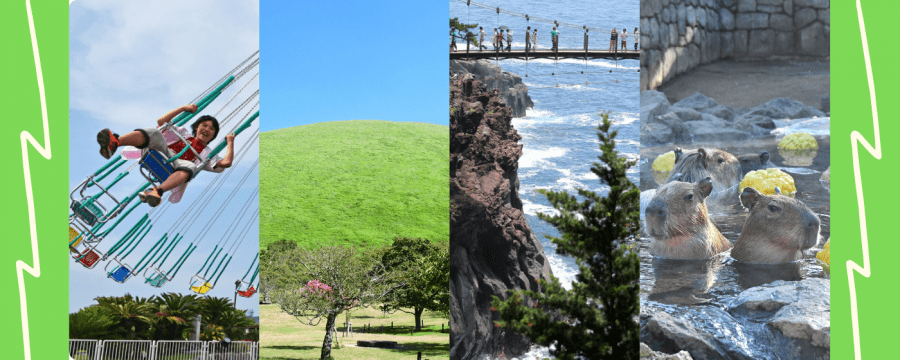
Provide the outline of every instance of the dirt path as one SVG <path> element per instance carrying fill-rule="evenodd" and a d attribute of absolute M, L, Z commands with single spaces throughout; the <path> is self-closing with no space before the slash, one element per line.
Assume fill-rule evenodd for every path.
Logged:
<path fill-rule="evenodd" d="M 664 92 L 672 104 L 697 92 L 712 98 L 719 104 L 726 105 L 736 109 L 742 107 L 753 107 L 772 99 L 784 97 L 800 101 L 809 106 L 821 109 L 821 98 L 829 94 L 830 86 L 830 74 L 829 61 L 781 61 L 747 62 L 725 61 L 701 66 L 690 72 L 681 75 L 662 86 L 658 90 Z"/>

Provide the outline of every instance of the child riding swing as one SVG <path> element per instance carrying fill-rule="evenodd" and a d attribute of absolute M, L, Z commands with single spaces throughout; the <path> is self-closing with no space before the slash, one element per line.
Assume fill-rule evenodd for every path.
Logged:
<path fill-rule="evenodd" d="M 186 185 L 201 169 L 219 174 L 232 165 L 233 158 L 234 132 L 226 135 L 227 149 L 224 159 L 217 156 L 204 163 L 211 150 L 207 145 L 218 136 L 219 122 L 214 116 L 204 115 L 191 124 L 192 132 L 169 122 L 182 112 L 197 112 L 198 106 L 193 104 L 181 106 L 169 112 L 158 119 L 158 128 L 137 129 L 122 136 L 112 133 L 110 129 L 103 129 L 97 135 L 101 155 L 107 159 L 111 158 L 119 146 L 133 146 L 139 149 L 149 149 L 157 151 L 167 158 L 171 158 L 182 152 L 186 145 L 182 138 L 189 142 L 193 151 L 186 151 L 171 163 L 175 170 L 159 185 L 139 194 L 140 200 L 147 203 L 152 207 L 158 206 L 164 193 L 175 188 L 169 201 L 175 203 L 179 201 Z"/>

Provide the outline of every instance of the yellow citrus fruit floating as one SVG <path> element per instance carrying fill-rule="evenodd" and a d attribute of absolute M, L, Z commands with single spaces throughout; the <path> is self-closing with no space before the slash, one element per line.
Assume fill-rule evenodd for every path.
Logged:
<path fill-rule="evenodd" d="M 776 186 L 781 190 L 782 195 L 788 196 L 792 196 L 796 193 L 796 189 L 793 178 L 786 173 L 776 168 L 768 168 L 770 169 L 752 171 L 747 174 L 740 183 L 739 187 L 741 192 L 747 187 L 751 187 L 764 194 L 769 195 L 774 195 Z"/>
<path fill-rule="evenodd" d="M 805 149 L 818 149 L 818 145 L 815 139 L 811 134 L 807 133 L 793 133 L 787 135 L 779 142 L 778 147 L 782 149 L 792 150 Z"/>
<path fill-rule="evenodd" d="M 830 237 L 824 246 L 823 250 L 817 253 L 816 257 L 819 261 L 826 273 L 830 274 Z"/>
<path fill-rule="evenodd" d="M 673 169 L 675 160 L 675 155 L 674 151 L 670 151 L 665 153 L 658 156 L 654 161 L 652 165 L 652 169 L 653 171 L 669 173 Z"/>

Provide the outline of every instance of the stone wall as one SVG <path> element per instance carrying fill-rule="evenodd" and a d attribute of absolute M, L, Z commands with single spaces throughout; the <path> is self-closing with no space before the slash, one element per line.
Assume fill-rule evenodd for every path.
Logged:
<path fill-rule="evenodd" d="M 693 69 L 699 65 L 723 59 L 758 60 L 785 58 L 827 58 L 830 51 L 830 0 L 641 0 L 641 90 L 655 89 L 675 76 Z"/>

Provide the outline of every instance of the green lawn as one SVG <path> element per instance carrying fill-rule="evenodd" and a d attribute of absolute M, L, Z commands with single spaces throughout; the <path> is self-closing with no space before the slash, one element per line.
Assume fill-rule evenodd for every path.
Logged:
<path fill-rule="evenodd" d="M 367 248 L 388 244 L 396 236 L 418 237 L 440 242 L 449 241 L 448 177 L 449 173 L 449 128 L 442 125 L 365 120 L 317 123 L 261 133 L 260 146 L 261 169 L 260 184 L 260 248 L 280 239 L 294 240 L 300 247 L 315 248 L 328 244 L 349 245 Z"/>
<path fill-rule="evenodd" d="M 397 312 L 384 317 L 380 311 L 372 308 L 356 310 L 352 313 L 351 322 L 356 332 L 351 338 L 343 337 L 344 325 L 344 314 L 339 315 L 336 338 L 344 345 L 340 349 L 332 348 L 332 356 L 336 359 L 414 359 L 418 351 L 422 351 L 424 359 L 449 359 L 449 340 L 448 317 L 432 312 L 424 312 L 423 317 L 425 325 L 422 331 L 411 336 L 409 330 L 414 323 L 413 315 L 401 312 Z M 261 326 L 260 359 L 319 359 L 325 334 L 325 321 L 314 327 L 303 324 L 291 316 L 281 312 L 277 305 L 260 305 Z M 357 340 L 374 340 L 395 341 L 405 349 L 394 350 L 356 347 Z M 370 324 L 376 333 L 362 333 L 362 324 Z M 394 325 L 394 332 L 389 331 L 392 321 Z M 383 324 L 385 333 L 379 333 Z M 444 330 L 440 331 L 443 323 Z"/>

